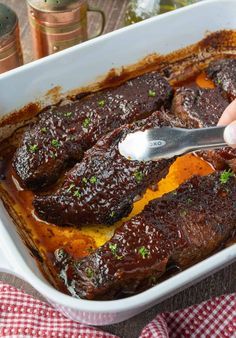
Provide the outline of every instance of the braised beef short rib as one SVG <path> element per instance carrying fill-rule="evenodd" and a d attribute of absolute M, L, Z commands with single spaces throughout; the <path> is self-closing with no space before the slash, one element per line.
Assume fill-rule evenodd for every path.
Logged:
<path fill-rule="evenodd" d="M 230 99 L 232 100 L 236 98 L 236 58 L 234 59 L 222 59 L 215 61 L 212 62 L 207 69 L 206 72 L 209 78 L 215 83 L 217 87 L 221 89 L 226 93 L 227 93 Z"/>
<path fill-rule="evenodd" d="M 164 274 L 168 266 L 175 265 L 180 269 L 184 269 L 193 264 L 203 259 L 219 248 L 233 233 L 236 229 L 236 178 L 229 172 L 218 172 L 207 176 L 195 176 L 182 185 L 178 189 L 150 202 L 141 213 L 119 227 L 109 241 L 90 255 L 80 260 L 75 260 L 62 250 L 57 250 L 55 254 L 58 274 L 62 279 L 67 290 L 72 296 L 95 300 L 104 299 L 113 299 L 132 295 L 145 290 L 158 283 L 158 279 Z"/>
<path fill-rule="evenodd" d="M 78 163 L 67 174 L 62 186 L 53 194 L 37 196 L 34 201 L 34 205 L 37 216 L 48 222 L 60 225 L 70 225 L 79 226 L 85 224 L 112 224 L 131 212 L 135 198 L 141 195 L 146 191 L 147 187 L 155 184 L 167 174 L 168 170 L 174 159 L 164 159 L 154 162 L 150 161 L 146 162 L 133 161 L 129 161 L 119 153 L 118 145 L 125 137 L 128 133 L 153 127 L 160 127 L 164 125 L 173 125 L 179 123 L 174 120 L 167 122 L 166 112 L 155 112 L 151 116 L 144 120 L 120 127 L 98 141 L 91 149 L 86 152 L 82 162 Z"/>
<path fill-rule="evenodd" d="M 74 163 L 81 160 L 84 152 L 95 144 L 102 136 L 126 123 L 130 123 L 145 118 L 155 111 L 162 107 L 169 107 L 171 102 L 173 91 L 168 82 L 157 72 L 151 72 L 130 80 L 116 88 L 108 89 L 90 95 L 77 101 L 61 106 L 54 106 L 43 112 L 39 116 L 37 122 L 31 125 L 23 136 L 22 142 L 15 154 L 13 161 L 13 166 L 23 186 L 28 189 L 35 190 L 39 189 L 56 181 L 64 169 Z"/>
<path fill-rule="evenodd" d="M 219 119 L 227 106 L 228 106 L 229 102 L 222 94 L 218 89 L 208 89 L 198 88 L 182 87 L 177 89 L 172 103 L 172 114 L 177 117 L 182 121 L 186 128 L 200 128 L 207 127 L 216 126 Z"/>
<path fill-rule="evenodd" d="M 206 89 L 182 87 L 176 91 L 172 104 L 172 113 L 175 117 L 177 116 L 187 128 L 198 128 L 215 126 L 217 123 L 223 112 L 229 103 L 223 92 L 218 89 Z M 236 169 L 236 150 L 229 147 L 225 147 L 217 150 L 200 151 L 196 154 L 208 162 L 217 170 L 222 170 L 229 167 L 235 171 Z"/>

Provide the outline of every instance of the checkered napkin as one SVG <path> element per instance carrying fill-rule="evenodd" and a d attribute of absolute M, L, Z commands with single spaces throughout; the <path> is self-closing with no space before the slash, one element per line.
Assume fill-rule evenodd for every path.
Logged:
<path fill-rule="evenodd" d="M 142 332 L 140 338 L 216 338 L 223 338 L 225 337 L 236 338 L 236 293 L 228 295 L 225 295 L 211 299 L 200 304 L 192 306 L 183 310 L 177 311 L 170 313 L 169 312 L 160 314 L 145 327 Z"/>
<path fill-rule="evenodd" d="M 117 336 L 103 332 L 95 328 L 74 322 L 68 319 L 47 304 L 36 299 L 13 287 L 6 284 L 0 283 L 0 337 L 17 338 L 23 337 L 28 338 L 117 338 Z M 164 313 L 160 314 L 150 323 L 143 329 L 140 338 L 165 338 L 182 337 L 184 338 L 193 337 L 197 338 L 236 337 L 236 293 L 230 295 L 222 296 L 189 308 L 171 313 Z"/>

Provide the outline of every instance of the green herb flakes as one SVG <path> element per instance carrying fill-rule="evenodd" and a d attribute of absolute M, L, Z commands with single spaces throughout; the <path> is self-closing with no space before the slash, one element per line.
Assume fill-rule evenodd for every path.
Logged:
<path fill-rule="evenodd" d="M 157 276 L 153 276 L 155 275 L 149 277 L 150 284 L 151 283 L 152 284 L 156 284 L 158 279 Z"/>
<path fill-rule="evenodd" d="M 115 212 L 113 211 L 112 211 L 109 216 L 112 218 L 115 216 Z"/>
<path fill-rule="evenodd" d="M 50 157 L 54 159 L 57 157 L 57 153 L 55 153 L 51 151 L 50 150 L 49 155 Z"/>
<path fill-rule="evenodd" d="M 117 244 L 115 243 L 116 244 L 109 243 L 109 248 L 114 256 L 115 256 L 115 258 L 119 260 L 123 259 L 123 256 L 121 255 L 119 255 L 121 256 L 117 255 Z"/>
<path fill-rule="evenodd" d="M 96 176 L 92 176 L 90 179 L 90 183 L 95 184 L 97 181 L 97 177 Z"/>
<path fill-rule="evenodd" d="M 42 133 L 46 133 L 47 131 L 46 127 L 42 127 L 44 128 L 41 128 L 41 131 Z"/>
<path fill-rule="evenodd" d="M 220 176 L 220 183 L 225 184 L 228 182 L 229 178 L 234 176 L 234 173 L 230 170 L 226 171 L 228 170 L 226 170 L 222 172 Z"/>
<path fill-rule="evenodd" d="M 187 215 L 187 211 L 185 210 L 180 210 L 180 215 L 181 217 L 185 217 Z"/>
<path fill-rule="evenodd" d="M 150 254 L 150 251 L 144 246 L 143 246 L 139 248 L 138 252 L 142 257 L 143 259 L 147 258 Z"/>
<path fill-rule="evenodd" d="M 60 147 L 60 143 L 57 139 L 53 139 L 51 142 L 52 146 L 55 146 L 53 147 L 59 148 Z"/>
<path fill-rule="evenodd" d="M 65 191 L 70 192 L 75 186 L 75 184 L 71 184 L 67 190 Z"/>
<path fill-rule="evenodd" d="M 156 92 L 150 89 L 149 88 L 148 95 L 150 97 L 155 97 L 156 96 Z"/>
<path fill-rule="evenodd" d="M 78 189 L 74 192 L 73 196 L 76 197 L 80 198 L 81 196 L 81 194 L 79 190 Z"/>
<path fill-rule="evenodd" d="M 82 180 L 82 182 L 86 184 L 88 182 L 87 178 L 83 177 Z"/>
<path fill-rule="evenodd" d="M 222 80 L 220 79 L 218 79 L 217 82 L 218 84 L 222 84 Z"/>
<path fill-rule="evenodd" d="M 143 173 L 140 171 L 136 171 L 134 174 L 134 176 L 137 182 L 140 183 L 143 179 Z"/>
<path fill-rule="evenodd" d="M 109 248 L 114 256 L 115 255 L 116 255 L 117 248 L 117 244 L 115 243 L 116 244 L 109 243 Z"/>
<path fill-rule="evenodd" d="M 83 127 L 87 129 L 91 121 L 91 119 L 90 118 L 86 118 L 83 122 L 83 124 L 82 122 Z"/>
<path fill-rule="evenodd" d="M 38 151 L 38 145 L 34 144 L 29 146 L 29 151 L 33 153 L 37 151 Z"/>
<path fill-rule="evenodd" d="M 99 101 L 98 102 L 98 106 L 100 107 L 104 107 L 105 105 L 105 100 L 101 100 Z"/>
<path fill-rule="evenodd" d="M 70 117 L 72 114 L 72 112 L 65 112 L 64 115 L 66 117 Z"/>
<path fill-rule="evenodd" d="M 94 272 L 92 268 L 88 267 L 85 269 L 86 276 L 90 279 L 94 276 Z"/>

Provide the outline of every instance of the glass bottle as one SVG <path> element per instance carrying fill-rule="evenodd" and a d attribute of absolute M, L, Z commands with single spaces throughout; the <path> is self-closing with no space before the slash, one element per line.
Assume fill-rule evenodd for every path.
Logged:
<path fill-rule="evenodd" d="M 146 19 L 156 15 L 164 13 L 187 5 L 192 4 L 199 1 L 200 0 L 131 0 L 128 4 L 125 16 L 125 25 L 129 25 Z"/>

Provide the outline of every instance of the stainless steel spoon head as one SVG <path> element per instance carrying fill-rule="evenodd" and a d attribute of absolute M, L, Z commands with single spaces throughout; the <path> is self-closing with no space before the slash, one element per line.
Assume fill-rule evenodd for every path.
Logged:
<path fill-rule="evenodd" d="M 217 127 L 197 129 L 189 129 L 177 128 L 164 127 L 160 128 L 153 128 L 128 134 L 124 140 L 118 144 L 120 154 L 130 160 L 144 161 L 166 159 L 184 154 L 190 152 L 206 149 L 218 148 L 226 146 L 223 136 L 225 127 Z"/>

